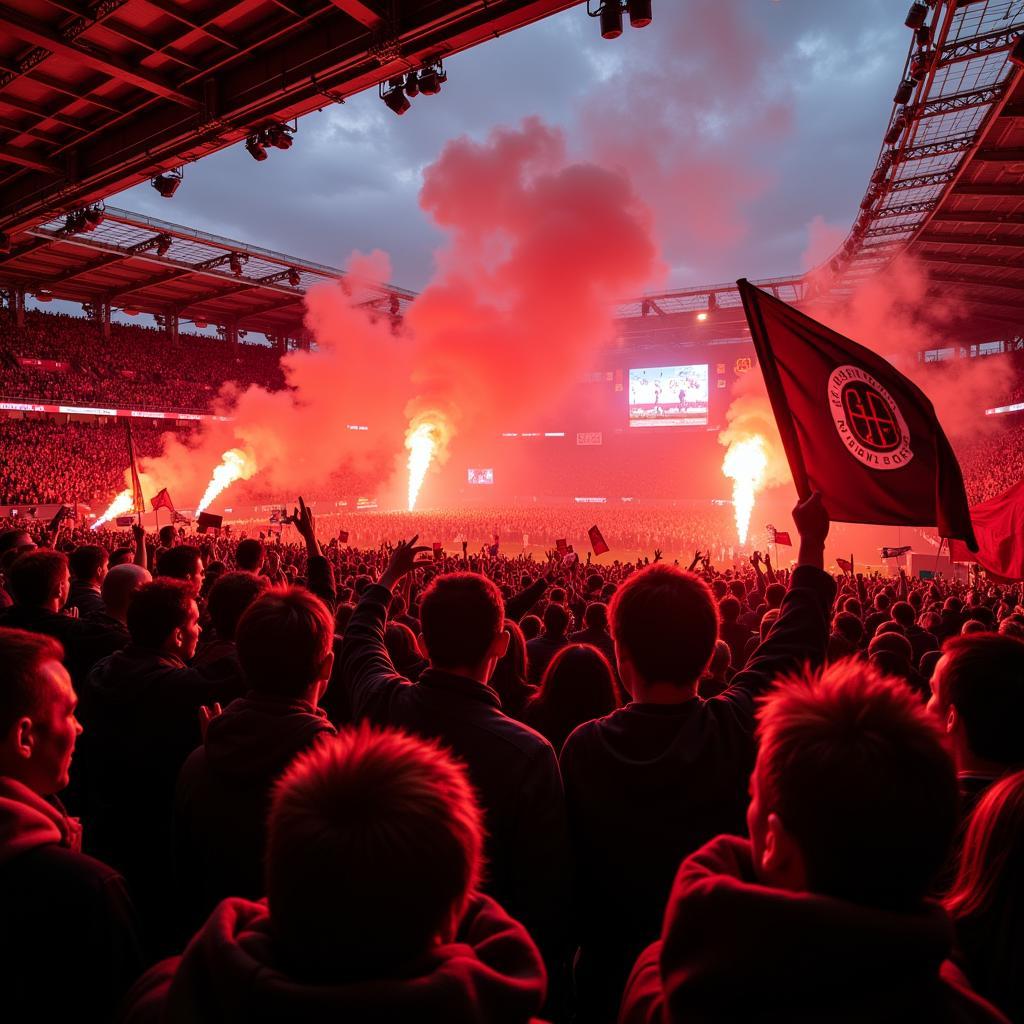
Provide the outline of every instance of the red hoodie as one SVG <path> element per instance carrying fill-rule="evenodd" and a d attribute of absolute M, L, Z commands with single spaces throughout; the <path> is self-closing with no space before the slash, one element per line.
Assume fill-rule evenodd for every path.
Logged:
<path fill-rule="evenodd" d="M 27 851 L 42 845 L 53 844 L 78 852 L 81 847 L 81 827 L 77 819 L 68 817 L 61 807 L 48 801 L 12 778 L 0 775 L 0 865 Z"/>
<path fill-rule="evenodd" d="M 463 919 L 457 941 L 434 948 L 413 974 L 332 985 L 315 985 L 290 978 L 275 967 L 267 905 L 234 898 L 223 900 L 181 956 L 162 961 L 143 976 L 126 998 L 125 1024 L 152 1024 L 177 1021 L 193 1024 L 270 1021 L 286 1021 L 290 1024 L 384 1022 L 410 1021 L 419 1024 L 524 1024 L 534 1020 L 545 999 L 546 978 L 542 960 L 527 932 L 487 896 L 474 897 Z"/>
<path fill-rule="evenodd" d="M 901 912 L 863 906 L 821 895 L 768 888 L 755 882 L 749 840 L 719 835 L 689 857 L 680 866 L 666 911 L 661 940 L 642 953 L 627 984 L 618 1024 L 703 1024 L 710 1021 L 791 1022 L 948 1022 L 958 1024 L 1009 1024 L 999 1012 L 970 990 L 962 975 L 946 960 L 952 944 L 952 926 L 940 905 L 926 902 L 918 910 Z"/>

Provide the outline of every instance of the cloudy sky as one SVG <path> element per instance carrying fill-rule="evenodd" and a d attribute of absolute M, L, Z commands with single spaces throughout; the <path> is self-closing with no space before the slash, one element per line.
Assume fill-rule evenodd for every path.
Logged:
<path fill-rule="evenodd" d="M 794 273 L 823 257 L 851 223 L 876 157 L 909 42 L 904 0 L 859 0 L 854 4 L 815 0 L 654 0 L 654 22 L 606 42 L 582 6 L 449 59 L 447 84 L 437 96 L 417 98 L 405 116 L 395 117 L 373 91 L 302 119 L 293 148 L 257 165 L 240 144 L 186 168 L 184 186 L 167 202 L 145 183 L 108 200 L 114 205 L 340 267 L 353 250 L 383 249 L 391 255 L 393 282 L 417 290 L 430 280 L 441 235 L 417 204 L 422 175 L 449 141 L 465 134 L 482 140 L 493 129 L 535 115 L 564 132 L 573 156 L 622 169 L 650 207 L 668 270 L 666 285 L 683 286 Z"/>

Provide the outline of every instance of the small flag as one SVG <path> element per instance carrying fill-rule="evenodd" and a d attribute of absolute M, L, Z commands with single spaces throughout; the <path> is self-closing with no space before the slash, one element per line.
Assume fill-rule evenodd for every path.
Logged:
<path fill-rule="evenodd" d="M 588 531 L 590 542 L 594 555 L 600 555 L 610 550 L 598 526 L 594 525 Z"/>
<path fill-rule="evenodd" d="M 905 546 L 893 547 L 882 547 L 881 552 L 881 558 L 883 559 L 896 558 L 910 551 L 911 551 L 912 545 L 903 545 Z"/>
<path fill-rule="evenodd" d="M 434 541 L 432 545 L 433 557 L 435 561 L 443 561 L 443 546 L 441 542 Z"/>
<path fill-rule="evenodd" d="M 1024 480 L 1006 491 L 972 508 L 971 516 L 979 546 L 977 555 L 970 554 L 964 545 L 954 540 L 950 545 L 951 558 L 955 561 L 977 561 L 993 579 L 1010 580 L 1024 580 Z"/>
<path fill-rule="evenodd" d="M 115 524 L 120 527 L 128 527 L 133 525 L 134 519 L 130 514 L 126 516 L 119 516 L 115 518 Z"/>
<path fill-rule="evenodd" d="M 349 536 L 349 531 L 345 530 L 340 530 L 338 536 L 339 542 L 343 544 L 348 542 Z"/>
<path fill-rule="evenodd" d="M 155 511 L 160 508 L 165 508 L 174 513 L 175 509 L 171 498 L 168 492 L 167 488 L 162 488 L 151 500 L 151 509 Z"/>
<path fill-rule="evenodd" d="M 568 553 L 569 549 L 565 538 L 556 540 L 556 550 L 558 554 L 564 558 Z"/>
<path fill-rule="evenodd" d="M 127 447 L 130 465 L 131 485 L 133 500 L 133 511 L 140 514 L 146 511 L 144 498 L 137 468 L 130 420 L 125 419 Z"/>
<path fill-rule="evenodd" d="M 837 558 L 836 562 L 840 569 L 845 573 L 852 573 L 853 565 L 851 561 L 848 561 L 842 558 Z"/>
<path fill-rule="evenodd" d="M 929 399 L 915 384 L 878 355 L 743 280 L 737 284 L 784 447 L 800 498 L 818 490 L 833 521 L 885 525 L 937 526 L 941 537 L 962 539 L 974 549 L 975 543 L 961 470 Z"/>
<path fill-rule="evenodd" d="M 206 512 L 202 512 L 199 516 L 197 522 L 198 533 L 205 533 L 208 528 L 213 529 L 221 529 L 223 522 L 223 516 Z"/>
<path fill-rule="evenodd" d="M 172 516 L 172 522 L 175 523 L 190 524 L 188 517 L 174 509 Z"/>
<path fill-rule="evenodd" d="M 49 532 L 55 531 L 63 520 L 71 514 L 70 506 L 62 505 L 57 511 L 51 520 L 48 528 Z"/>
<path fill-rule="evenodd" d="M 774 544 L 784 546 L 792 546 L 792 543 L 790 535 L 787 531 L 774 531 Z"/>

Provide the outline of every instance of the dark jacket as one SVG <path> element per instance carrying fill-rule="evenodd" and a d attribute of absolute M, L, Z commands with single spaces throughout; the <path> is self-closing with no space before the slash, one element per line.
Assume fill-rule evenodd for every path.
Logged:
<path fill-rule="evenodd" d="M 569 645 L 569 639 L 565 635 L 558 637 L 550 636 L 545 633 L 526 642 L 527 662 L 527 681 L 535 685 L 539 684 L 548 666 L 558 652 L 563 648 Z"/>
<path fill-rule="evenodd" d="M 227 702 L 239 695 L 237 685 L 212 682 L 174 656 L 133 644 L 97 663 L 80 694 L 80 715 L 84 728 L 76 758 L 76 768 L 82 775 L 82 805 L 88 851 L 123 872 L 148 929 L 158 945 L 168 926 L 167 915 L 173 908 L 171 826 L 175 786 L 183 762 L 200 741 L 199 706 Z"/>
<path fill-rule="evenodd" d="M 255 900 L 264 895 L 263 860 L 270 788 L 297 754 L 323 736 L 336 733 L 322 711 L 305 702 L 251 693 L 234 701 L 210 723 L 204 743 L 189 755 L 178 778 L 174 824 L 175 854 L 181 905 L 190 921 L 189 934 L 201 924 L 220 900 L 231 895 Z"/>
<path fill-rule="evenodd" d="M 72 582 L 68 599 L 65 607 L 69 609 L 77 608 L 81 619 L 94 613 L 103 612 L 105 608 L 100 592 L 95 588 L 76 580 Z"/>
<path fill-rule="evenodd" d="M 596 628 L 587 628 L 569 635 L 569 641 L 574 644 L 586 644 L 596 647 L 608 660 L 617 679 L 617 672 L 616 659 L 613 640 L 607 630 Z"/>
<path fill-rule="evenodd" d="M 899 1024 L 909 1021 L 988 1024 L 1006 1019 L 971 991 L 961 973 L 947 960 L 952 944 L 952 925 L 940 905 L 929 902 L 907 911 L 890 911 L 805 892 L 793 892 L 763 887 L 754 878 L 749 841 L 722 835 L 691 855 L 680 867 L 666 911 L 661 940 L 645 951 L 636 964 L 623 997 L 619 1024 L 692 1024 L 728 1020 L 756 1022 L 875 1022 Z"/>
<path fill-rule="evenodd" d="M 549 742 L 528 727 L 503 715 L 496 692 L 479 682 L 428 667 L 414 685 L 394 671 L 382 639 L 386 612 L 391 595 L 384 586 L 368 586 L 347 628 L 342 648 L 340 681 L 356 720 L 365 719 L 436 739 L 464 763 L 485 810 L 488 874 L 484 888 L 526 926 L 545 952 L 560 943 L 568 896 L 568 848 L 563 791 L 556 756 Z"/>
<path fill-rule="evenodd" d="M 811 567 L 798 567 L 770 635 L 723 693 L 707 701 L 694 697 L 676 704 L 629 704 L 605 717 L 579 726 L 566 741 L 561 759 L 574 853 L 577 888 L 576 929 L 581 948 L 576 977 L 586 1019 L 613 1019 L 616 1001 L 634 959 L 658 934 L 666 899 L 680 860 L 718 833 L 744 833 L 748 781 L 755 755 L 754 718 L 757 697 L 780 675 L 804 662 L 821 663 L 828 635 L 828 618 L 835 587 L 830 575 Z"/>
<path fill-rule="evenodd" d="M 316 1024 L 415 1022 L 419 1024 L 528 1024 L 540 1010 L 545 992 L 544 968 L 527 932 L 487 896 L 473 897 L 453 942 L 436 946 L 415 965 L 396 965 L 395 977 L 363 979 L 345 978 L 342 963 L 335 983 L 319 985 L 287 976 L 275 962 L 269 915 L 265 905 L 234 898 L 222 902 L 182 955 L 157 964 L 136 984 L 125 1002 L 125 1024 L 161 1024 L 172 1020 L 197 1024 L 249 1024 L 285 1022 Z"/>
<path fill-rule="evenodd" d="M 40 1019 L 105 1021 L 111 1019 L 122 996 L 142 970 L 144 962 L 135 914 L 121 878 L 114 870 L 78 851 L 80 830 L 55 801 L 47 801 L 12 780 L 0 779 L 0 960 L 4 982 L 3 1019 L 12 1021 Z"/>

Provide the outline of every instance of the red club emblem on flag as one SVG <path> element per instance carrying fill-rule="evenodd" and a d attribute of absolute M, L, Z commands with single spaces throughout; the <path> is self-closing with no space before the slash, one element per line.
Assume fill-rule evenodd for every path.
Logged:
<path fill-rule="evenodd" d="M 828 395 L 833 421 L 847 451 L 864 465 L 876 470 L 892 470 L 906 466 L 913 457 L 907 423 L 892 395 L 873 375 L 859 367 L 846 365 L 835 368 L 828 379 Z"/>

